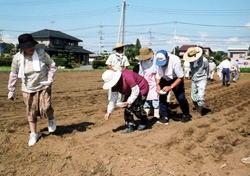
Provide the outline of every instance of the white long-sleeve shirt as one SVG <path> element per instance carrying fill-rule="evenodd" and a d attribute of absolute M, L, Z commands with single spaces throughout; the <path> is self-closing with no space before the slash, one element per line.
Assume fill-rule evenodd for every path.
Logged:
<path fill-rule="evenodd" d="M 107 112 L 110 113 L 114 110 L 116 103 L 118 99 L 118 92 L 112 92 L 111 90 L 111 94 L 108 106 L 107 107 Z M 127 101 L 129 105 L 129 106 L 135 101 L 138 96 L 140 92 L 139 86 L 137 85 L 131 88 L 131 93 L 127 100 Z"/>

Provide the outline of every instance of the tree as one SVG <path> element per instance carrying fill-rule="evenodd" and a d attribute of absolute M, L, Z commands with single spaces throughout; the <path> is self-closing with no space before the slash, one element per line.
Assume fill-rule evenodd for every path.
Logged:
<path fill-rule="evenodd" d="M 226 55 L 228 54 L 223 51 L 217 51 L 213 53 L 212 54 L 212 58 L 213 56 L 216 64 L 217 66 L 223 59 L 223 57 L 228 56 Z"/>
<path fill-rule="evenodd" d="M 136 42 L 135 46 L 134 44 L 126 45 L 125 54 L 128 58 L 130 62 L 136 62 L 135 56 L 136 57 L 138 54 L 139 56 L 139 51 L 141 47 L 141 45 L 139 39 L 137 39 Z"/>
<path fill-rule="evenodd" d="M 3 53 L 10 54 L 14 54 L 15 49 L 15 45 L 11 43 L 3 43 L 4 46 Z"/>
<path fill-rule="evenodd" d="M 137 38 L 135 47 L 139 50 L 138 51 L 140 50 L 141 46 L 140 40 Z"/>
<path fill-rule="evenodd" d="M 171 53 L 175 54 L 175 55 L 179 56 L 180 51 L 180 47 L 178 46 L 176 46 Z"/>

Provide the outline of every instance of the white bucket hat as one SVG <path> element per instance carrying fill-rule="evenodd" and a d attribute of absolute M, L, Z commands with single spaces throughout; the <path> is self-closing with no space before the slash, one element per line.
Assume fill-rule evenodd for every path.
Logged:
<path fill-rule="evenodd" d="M 121 71 L 106 70 L 102 75 L 102 78 L 104 82 L 103 89 L 111 89 L 112 87 L 116 85 L 116 84 L 119 80 L 121 76 Z"/>
<path fill-rule="evenodd" d="M 201 57 L 203 53 L 203 49 L 199 47 L 190 47 L 185 53 L 183 57 L 184 61 L 191 62 L 193 62 L 197 60 Z"/>
<path fill-rule="evenodd" d="M 117 50 L 116 49 L 124 47 L 125 45 L 121 43 L 116 43 L 113 49 L 113 50 Z"/>

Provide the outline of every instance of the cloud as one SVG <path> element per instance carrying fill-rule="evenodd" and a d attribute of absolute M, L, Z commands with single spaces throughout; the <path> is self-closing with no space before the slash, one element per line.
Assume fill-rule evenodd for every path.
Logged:
<path fill-rule="evenodd" d="M 178 44 L 187 44 L 191 42 L 190 38 L 176 35 L 174 38 L 177 45 Z"/>
<path fill-rule="evenodd" d="M 198 32 L 198 34 L 199 34 L 201 39 L 207 39 L 208 37 L 208 36 L 207 32 Z"/>
<path fill-rule="evenodd" d="M 245 24 L 245 28 L 246 27 L 250 29 L 250 22 L 249 22 Z"/>
<path fill-rule="evenodd" d="M 224 40 L 226 41 L 224 42 L 231 43 L 239 42 L 239 38 L 237 37 L 232 37 Z"/>
<path fill-rule="evenodd" d="M 2 37 L 2 41 L 6 43 L 10 43 L 17 44 L 17 39 L 13 36 L 11 36 L 7 34 L 3 34 Z"/>

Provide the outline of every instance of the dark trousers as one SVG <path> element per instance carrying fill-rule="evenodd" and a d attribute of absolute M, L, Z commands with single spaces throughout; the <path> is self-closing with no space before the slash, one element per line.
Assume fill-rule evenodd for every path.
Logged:
<path fill-rule="evenodd" d="M 229 83 L 230 79 L 230 72 L 229 68 L 223 68 L 222 71 L 223 81 L 223 85 L 225 85 Z"/>
<path fill-rule="evenodd" d="M 144 110 L 143 106 L 145 102 L 146 98 L 146 97 L 139 95 L 137 98 L 130 107 L 126 107 L 124 111 L 124 118 L 126 125 L 135 125 L 135 121 L 133 117 L 133 114 L 139 119 L 141 120 L 140 124 L 147 124 L 148 120 L 146 112 Z M 129 97 L 125 97 L 126 100 Z"/>
<path fill-rule="evenodd" d="M 185 96 L 184 84 L 183 80 L 181 83 L 171 90 L 174 92 L 176 98 L 179 103 L 181 109 L 184 115 L 188 115 L 190 113 L 189 110 L 189 105 L 187 100 Z M 160 95 L 159 99 L 160 101 L 160 114 L 161 118 L 168 117 L 169 115 L 169 106 L 167 102 L 167 97 L 168 93 L 164 95 Z M 168 81 L 162 78 L 160 81 L 160 85 L 161 89 L 166 86 L 170 86 L 176 79 L 175 79 Z"/>

